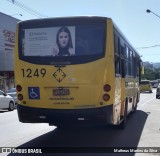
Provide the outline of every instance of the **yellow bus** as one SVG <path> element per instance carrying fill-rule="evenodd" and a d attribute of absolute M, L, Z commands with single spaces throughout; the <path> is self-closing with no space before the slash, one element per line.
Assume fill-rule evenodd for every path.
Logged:
<path fill-rule="evenodd" d="M 41 19 L 22 21 L 17 24 L 15 52 L 15 57 L 14 61 L 17 96 L 19 101 L 17 106 L 19 121 L 25 123 L 49 123 L 49 125 L 61 126 L 80 125 L 104 125 L 108 124 L 119 125 L 123 128 L 125 127 L 128 114 L 136 110 L 139 99 L 139 95 L 138 84 L 141 78 L 141 60 L 140 56 L 127 40 L 114 23 L 111 18 L 88 16 L 86 17 L 75 17 L 55 18 Z"/>

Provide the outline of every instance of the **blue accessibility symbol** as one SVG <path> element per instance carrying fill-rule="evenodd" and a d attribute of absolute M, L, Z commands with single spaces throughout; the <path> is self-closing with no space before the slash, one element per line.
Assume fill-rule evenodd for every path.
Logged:
<path fill-rule="evenodd" d="M 30 99 L 40 99 L 40 92 L 39 87 L 28 87 L 29 100 Z"/>

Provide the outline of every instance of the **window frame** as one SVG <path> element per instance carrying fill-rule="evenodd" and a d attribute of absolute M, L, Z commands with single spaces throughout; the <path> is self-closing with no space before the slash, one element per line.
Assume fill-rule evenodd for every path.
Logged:
<path fill-rule="evenodd" d="M 94 17 L 90 18 L 86 17 L 82 17 L 80 18 L 56 18 L 52 20 L 53 19 L 44 19 L 25 21 L 23 23 L 23 21 L 19 23 L 18 40 L 18 47 L 19 55 L 19 59 L 27 62 L 42 65 L 66 65 L 81 64 L 90 62 L 95 61 L 104 57 L 105 55 L 106 45 L 107 41 L 106 43 L 107 23 L 106 25 L 107 18 L 101 17 Z M 22 53 L 22 38 L 24 38 L 22 33 L 22 30 L 26 29 L 39 28 L 52 27 L 63 26 L 67 25 L 68 26 L 73 26 L 86 25 L 88 24 L 90 25 L 95 24 L 102 25 L 104 30 L 103 43 L 102 52 L 101 54 L 87 55 L 70 56 L 56 57 L 44 56 L 46 57 L 36 56 L 23 56 Z"/>

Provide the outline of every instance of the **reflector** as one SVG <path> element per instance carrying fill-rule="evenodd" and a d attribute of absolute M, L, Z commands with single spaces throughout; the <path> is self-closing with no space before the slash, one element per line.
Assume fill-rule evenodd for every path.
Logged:
<path fill-rule="evenodd" d="M 104 94 L 103 97 L 104 102 L 105 101 L 109 101 L 110 97 L 108 94 Z"/>

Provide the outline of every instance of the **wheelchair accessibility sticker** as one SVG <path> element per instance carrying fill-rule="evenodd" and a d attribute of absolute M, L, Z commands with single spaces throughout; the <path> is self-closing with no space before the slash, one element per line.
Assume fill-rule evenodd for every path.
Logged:
<path fill-rule="evenodd" d="M 29 100 L 30 99 L 40 99 L 40 94 L 39 87 L 28 87 Z"/>

